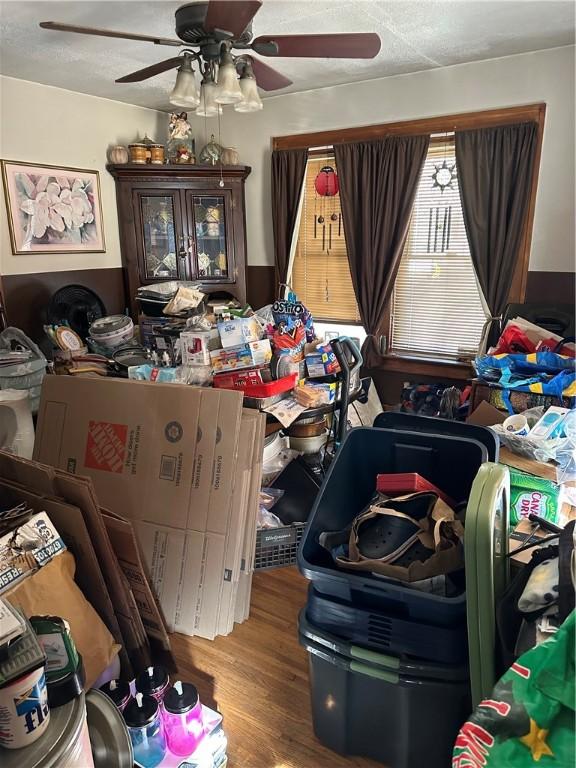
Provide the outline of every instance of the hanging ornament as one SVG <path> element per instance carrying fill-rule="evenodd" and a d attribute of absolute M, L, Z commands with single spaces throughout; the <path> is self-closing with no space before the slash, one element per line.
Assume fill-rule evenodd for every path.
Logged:
<path fill-rule="evenodd" d="M 315 193 L 322 198 L 320 215 L 314 217 L 314 232 L 316 237 L 317 229 L 317 225 L 322 225 L 322 250 L 332 249 L 333 228 L 332 223 L 338 221 L 338 233 L 340 236 L 340 212 L 336 213 L 336 203 L 334 199 L 331 202 L 331 214 L 326 208 L 326 198 L 334 198 L 339 194 L 339 186 L 338 177 L 334 167 L 327 164 L 321 168 L 315 178 L 314 185 Z M 328 233 L 326 233 L 326 224 L 328 220 Z"/>
<path fill-rule="evenodd" d="M 440 166 L 435 164 L 435 170 L 431 177 L 433 180 L 433 188 L 438 187 L 442 193 L 447 188 L 453 189 L 453 182 L 457 176 L 455 168 L 457 167 L 455 163 L 450 166 L 447 163 L 445 158 Z"/>
<path fill-rule="evenodd" d="M 316 177 L 314 184 L 316 192 L 323 197 L 331 197 L 338 194 L 339 186 L 338 177 L 335 170 L 332 166 L 323 166 Z"/>

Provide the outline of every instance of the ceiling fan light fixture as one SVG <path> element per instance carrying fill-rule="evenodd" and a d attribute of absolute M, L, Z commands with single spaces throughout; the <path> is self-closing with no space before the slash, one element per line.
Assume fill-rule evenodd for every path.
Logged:
<path fill-rule="evenodd" d="M 185 56 L 182 65 L 179 67 L 174 87 L 168 99 L 172 105 L 191 109 L 195 109 L 200 104 L 200 95 L 198 85 L 194 73 L 190 56 Z"/>
<path fill-rule="evenodd" d="M 220 104 L 235 104 L 243 100 L 243 95 L 239 82 L 235 64 L 229 51 L 225 51 L 221 56 L 220 63 L 218 70 L 216 101 Z"/>
<path fill-rule="evenodd" d="M 256 80 L 253 75 L 245 72 L 240 79 L 240 86 L 243 96 L 242 100 L 234 105 L 235 111 L 242 113 L 256 112 L 263 109 L 263 104 L 259 94 Z"/>
<path fill-rule="evenodd" d="M 222 113 L 222 107 L 216 102 L 215 97 L 218 87 L 213 80 L 205 79 L 201 83 L 199 105 L 196 110 L 196 115 L 203 117 L 215 117 Z"/>

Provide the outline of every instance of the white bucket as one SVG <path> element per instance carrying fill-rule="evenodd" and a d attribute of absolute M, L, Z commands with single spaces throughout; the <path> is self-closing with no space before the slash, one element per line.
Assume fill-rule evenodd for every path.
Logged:
<path fill-rule="evenodd" d="M 45 677 L 44 665 L 9 684 L 0 689 L 0 746 L 10 749 L 19 749 L 28 746 L 38 739 L 46 730 L 50 721 L 50 712 Z"/>

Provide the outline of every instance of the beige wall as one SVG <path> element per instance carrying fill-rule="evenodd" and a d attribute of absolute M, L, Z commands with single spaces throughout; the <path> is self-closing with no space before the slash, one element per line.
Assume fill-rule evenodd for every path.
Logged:
<path fill-rule="evenodd" d="M 270 137 L 448 114 L 540 102 L 548 103 L 530 265 L 531 270 L 554 271 L 573 271 L 575 258 L 574 228 L 575 188 L 574 156 L 575 136 L 574 69 L 574 46 L 549 50 L 364 82 L 277 96 L 265 100 L 263 112 L 241 116 L 227 110 L 224 119 L 240 153 L 241 161 L 254 167 L 247 184 L 248 262 L 254 265 L 273 264 L 273 253 L 270 196 Z"/>
<path fill-rule="evenodd" d="M 48 254 L 12 255 L 2 189 L 0 196 L 0 273 L 4 275 L 53 271 L 115 267 L 121 265 L 114 181 L 105 169 L 107 148 L 114 144 L 125 144 L 146 133 L 151 138 L 165 139 L 167 116 L 156 111 L 16 79 L 0 76 L 0 158 L 90 169 L 99 171 L 106 246 L 106 253 L 82 254 Z"/>

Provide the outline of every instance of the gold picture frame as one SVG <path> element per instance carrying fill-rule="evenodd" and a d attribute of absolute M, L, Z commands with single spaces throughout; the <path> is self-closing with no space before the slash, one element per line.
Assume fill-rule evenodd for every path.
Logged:
<path fill-rule="evenodd" d="M 19 161 L 1 160 L 2 174 L 9 231 L 13 255 L 20 255 L 58 253 L 101 253 L 106 251 L 99 175 L 99 171 Z"/>

